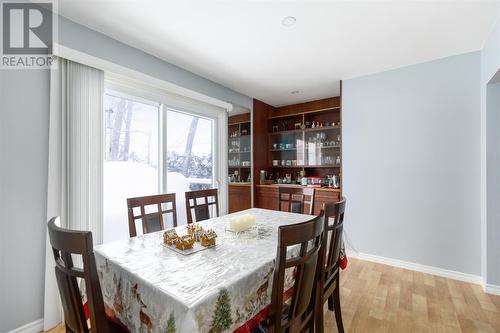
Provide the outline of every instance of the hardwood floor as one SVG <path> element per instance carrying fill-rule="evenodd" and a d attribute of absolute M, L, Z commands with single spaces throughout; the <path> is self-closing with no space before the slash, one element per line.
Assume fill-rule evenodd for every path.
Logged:
<path fill-rule="evenodd" d="M 349 267 L 341 273 L 341 298 L 343 318 L 346 331 L 351 332 L 456 332 L 500 332 L 500 296 L 493 296 L 485 294 L 480 286 L 385 265 L 360 260 L 350 259 Z M 326 311 L 325 320 L 326 332 L 331 333 L 337 332 L 334 317 L 331 312 Z M 61 333 L 65 331 L 62 325 L 49 333 Z"/>

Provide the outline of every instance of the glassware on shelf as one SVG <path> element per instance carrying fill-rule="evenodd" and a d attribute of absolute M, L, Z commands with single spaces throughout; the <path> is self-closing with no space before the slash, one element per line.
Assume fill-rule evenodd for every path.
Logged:
<path fill-rule="evenodd" d="M 334 158 L 331 156 L 324 156 L 322 160 L 321 166 L 322 165 L 329 165 L 334 164 Z"/>
<path fill-rule="evenodd" d="M 240 165 L 240 161 L 238 157 L 237 159 L 235 155 L 232 159 L 228 160 L 228 165 L 231 167 L 239 167 Z"/>
<path fill-rule="evenodd" d="M 236 153 L 240 152 L 240 144 L 238 140 L 233 140 L 230 142 L 230 146 L 228 150 L 229 153 Z"/>

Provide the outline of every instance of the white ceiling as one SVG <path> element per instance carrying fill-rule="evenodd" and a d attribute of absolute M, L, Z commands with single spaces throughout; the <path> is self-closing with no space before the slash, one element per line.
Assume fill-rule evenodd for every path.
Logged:
<path fill-rule="evenodd" d="M 338 95 L 340 80 L 481 49 L 498 16 L 500 5 L 499 1 L 415 1 L 403 0 L 381 1 L 234 1 L 100 0 L 59 0 L 59 11 L 63 16 L 249 96 L 257 98 L 276 106 Z M 293 27 L 284 27 L 281 23 L 284 16 L 296 16 L 297 22 Z M 290 94 L 297 89 L 299 94 Z"/>

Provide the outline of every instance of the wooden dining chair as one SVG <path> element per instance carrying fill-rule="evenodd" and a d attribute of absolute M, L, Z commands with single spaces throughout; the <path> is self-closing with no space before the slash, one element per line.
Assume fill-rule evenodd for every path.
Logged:
<path fill-rule="evenodd" d="M 187 214 L 187 223 L 199 222 L 205 220 L 210 219 L 210 208 L 215 205 L 216 216 L 219 217 L 218 193 L 218 189 L 209 189 L 205 190 L 199 190 L 195 191 L 185 192 L 185 198 Z M 193 219 L 193 210 L 194 212 L 194 219 Z"/>
<path fill-rule="evenodd" d="M 272 333 L 314 331 L 315 316 L 317 303 L 315 299 L 318 295 L 316 289 L 321 269 L 320 250 L 324 240 L 323 233 L 324 229 L 323 212 L 319 216 L 302 223 L 280 226 L 278 230 L 278 243 L 273 280 L 269 324 Z M 292 296 L 289 303 L 285 305 L 283 298 L 285 283 L 285 273 L 286 269 L 294 269 L 294 280 Z M 299 246 L 298 255 L 287 258 L 287 249 L 292 246 Z"/>
<path fill-rule="evenodd" d="M 95 332 L 99 333 L 126 332 L 121 326 L 106 317 L 102 295 L 96 265 L 93 248 L 92 232 L 86 231 L 79 231 L 64 229 L 57 226 L 55 222 L 58 217 L 54 217 L 48 223 L 48 233 L 55 261 L 55 273 L 64 313 L 66 332 L 75 333 L 82 333 Z M 87 303 L 91 330 L 87 325 L 87 321 L 84 312 L 80 290 L 77 282 L 77 278 L 83 279 L 85 283 L 85 288 L 87 299 Z M 81 255 L 83 263 L 83 268 L 74 267 L 73 262 L 72 255 Z"/>
<path fill-rule="evenodd" d="M 296 213 L 304 214 L 308 214 L 312 215 L 314 211 L 315 189 L 306 187 L 304 188 L 298 188 L 279 186 L 278 200 L 278 206 L 280 211 L 286 211 Z"/>
<path fill-rule="evenodd" d="M 173 227 L 177 227 L 176 198 L 175 193 L 163 194 L 131 198 L 127 198 L 129 229 L 130 238 L 137 236 L 136 225 L 136 220 L 140 219 L 142 224 L 143 234 L 159 231 L 165 229 L 164 215 L 171 213 L 172 215 Z M 146 206 L 154 206 L 157 211 L 146 213 Z M 133 212 L 136 210 L 138 213 Z"/>
<path fill-rule="evenodd" d="M 322 292 L 320 303 L 318 307 L 317 320 L 317 332 L 324 332 L 324 311 L 323 307 L 324 303 L 328 301 L 328 310 L 334 311 L 338 332 L 343 333 L 344 330 L 341 311 L 340 296 L 340 275 L 339 260 L 342 243 L 343 225 L 346 200 L 344 197 L 339 202 L 331 203 L 325 203 L 323 208 L 324 212 L 324 221 L 325 229 L 322 253 L 323 271 L 320 275 L 319 288 Z"/>

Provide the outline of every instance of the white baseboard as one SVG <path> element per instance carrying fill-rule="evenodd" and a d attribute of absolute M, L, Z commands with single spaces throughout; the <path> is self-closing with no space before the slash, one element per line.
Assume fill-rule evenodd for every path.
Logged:
<path fill-rule="evenodd" d="M 485 284 L 484 287 L 485 292 L 489 294 L 498 295 L 500 296 L 500 286 L 496 285 L 489 284 Z"/>
<path fill-rule="evenodd" d="M 397 259 L 388 258 L 369 254 L 361 253 L 351 253 L 347 252 L 348 256 L 359 259 L 388 265 L 420 272 L 434 275 L 456 280 L 477 284 L 484 286 L 483 279 L 479 276 L 450 270 L 441 268 L 404 261 Z"/>
<path fill-rule="evenodd" d="M 10 331 L 10 332 L 7 333 L 35 333 L 42 332 L 43 330 L 43 319 L 39 319 L 37 320 L 22 326 Z"/>

